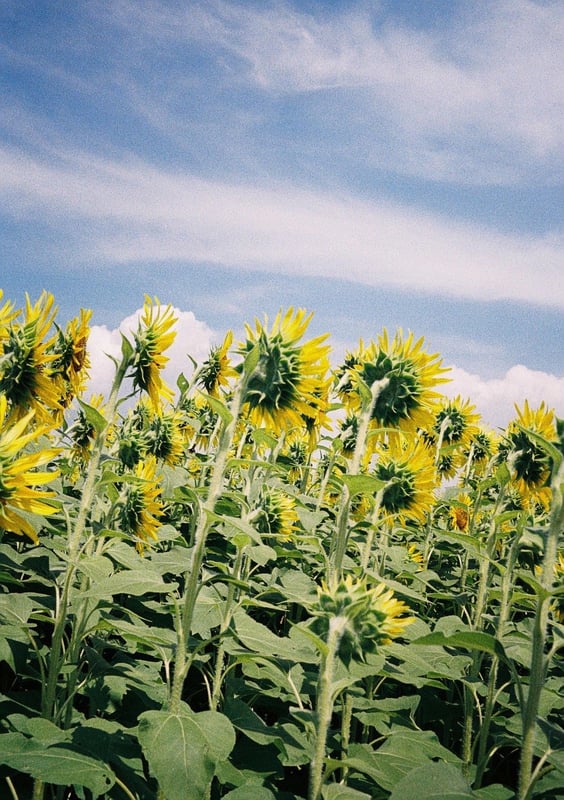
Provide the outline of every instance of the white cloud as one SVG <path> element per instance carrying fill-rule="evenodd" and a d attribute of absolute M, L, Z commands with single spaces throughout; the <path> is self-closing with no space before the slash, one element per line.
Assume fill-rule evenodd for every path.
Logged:
<path fill-rule="evenodd" d="M 176 380 L 182 372 L 188 379 L 194 370 L 190 357 L 199 364 L 206 358 L 212 345 L 217 341 L 216 333 L 204 322 L 197 319 L 192 311 L 183 311 L 174 307 L 176 322 L 174 328 L 176 335 L 175 340 L 165 354 L 169 359 L 163 371 L 163 378 L 172 389 L 176 389 Z M 100 393 L 107 397 L 115 374 L 115 366 L 110 357 L 120 359 L 122 334 L 132 342 L 132 333 L 137 331 L 139 318 L 143 309 L 139 309 L 131 315 L 125 318 L 116 329 L 110 330 L 105 326 L 93 325 L 89 336 L 88 350 L 91 364 L 90 377 L 87 394 Z"/>
<path fill-rule="evenodd" d="M 564 308 L 564 284 L 561 279 L 564 266 L 563 235 L 541 238 L 501 234 L 480 226 L 453 221 L 395 204 L 364 201 L 345 196 L 304 190 L 291 186 L 268 188 L 201 179 L 191 175 L 166 172 L 141 161 L 121 163 L 80 154 L 66 154 L 56 163 L 45 164 L 22 153 L 0 148 L 0 194 L 12 214 L 27 214 L 61 225 L 71 220 L 73 237 L 80 236 L 80 249 L 92 258 L 115 262 L 178 260 L 301 275 L 343 278 L 373 286 L 381 285 L 444 295 L 490 300 L 510 299 Z"/>
<path fill-rule="evenodd" d="M 372 132 L 366 154 L 377 160 L 386 158 L 388 169 L 455 182 L 497 184 L 520 182 L 540 166 L 550 181 L 562 176 L 564 141 L 564 3 L 540 3 L 529 0 L 491 0 L 469 4 L 438 28 L 419 29 L 400 22 L 392 15 L 384 16 L 379 8 L 360 3 L 335 13 L 307 14 L 284 2 L 261 5 L 206 0 L 189 8 L 156 2 L 141 6 L 122 1 L 117 19 L 135 36 L 142 29 L 146 40 L 183 47 L 194 39 L 204 42 L 210 54 L 219 49 L 236 57 L 236 63 L 226 62 L 224 75 L 236 85 L 245 79 L 266 92 L 281 94 L 332 92 L 334 115 L 341 120 L 339 90 L 347 90 L 347 103 L 358 104 L 352 129 L 356 138 L 362 129 L 362 117 Z M 383 149 L 377 130 L 383 126 L 386 145 Z M 359 90 L 351 100 L 350 90 Z"/>
<path fill-rule="evenodd" d="M 553 409 L 558 417 L 564 418 L 564 376 L 560 377 L 540 371 L 532 370 L 522 365 L 515 365 L 509 369 L 502 378 L 485 379 L 454 366 L 449 374 L 451 382 L 443 386 L 443 393 L 451 397 L 459 395 L 464 399 L 469 399 L 476 407 L 484 422 L 493 427 L 505 427 L 516 415 L 515 404 L 522 408 L 526 399 L 532 408 L 537 408 L 543 400 L 548 407 Z"/>

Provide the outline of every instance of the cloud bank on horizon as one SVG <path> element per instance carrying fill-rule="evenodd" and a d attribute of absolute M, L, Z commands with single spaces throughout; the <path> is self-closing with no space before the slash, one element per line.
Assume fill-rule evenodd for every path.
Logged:
<path fill-rule="evenodd" d="M 316 311 L 327 282 L 340 281 L 420 298 L 451 298 L 452 313 L 440 321 L 446 338 L 455 341 L 461 304 L 496 302 L 524 321 L 522 333 L 536 350 L 534 364 L 514 364 L 497 377 L 482 378 L 464 359 L 463 345 L 455 379 L 490 410 L 521 402 L 521 393 L 542 391 L 560 403 L 562 380 L 548 361 L 561 334 L 564 305 L 564 81 L 564 2 L 560 0 L 438 0 L 432 3 L 402 0 L 296 0 L 284 2 L 244 2 L 233 0 L 78 1 L 70 8 L 46 5 L 39 10 L 32 0 L 6 0 L 0 9 L 0 235 L 5 263 L 16 264 L 1 285 L 7 295 L 26 280 L 29 292 L 68 277 L 87 285 L 89 273 L 105 274 L 124 316 L 139 303 L 135 276 L 144 264 L 166 265 L 173 282 L 188 268 L 213 287 L 217 311 L 209 316 L 194 304 L 194 324 L 207 325 L 195 339 L 206 343 L 229 297 L 210 277 L 214 270 L 284 276 L 290 281 L 316 280 L 319 286 L 299 303 Z M 471 332 L 481 348 L 485 371 L 491 330 Z M 248 318 L 258 309 L 240 308 Z M 183 298 L 170 300 L 185 309 Z"/>

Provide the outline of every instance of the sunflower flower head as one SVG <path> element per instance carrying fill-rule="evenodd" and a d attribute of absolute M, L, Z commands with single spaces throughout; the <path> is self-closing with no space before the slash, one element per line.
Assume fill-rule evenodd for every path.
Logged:
<path fill-rule="evenodd" d="M 28 451 L 28 445 L 37 444 L 37 440 L 50 429 L 38 427 L 29 430 L 29 425 L 34 415 L 33 411 L 11 424 L 7 422 L 8 401 L 5 395 L 0 394 L 0 528 L 21 535 L 27 535 L 34 543 L 38 541 L 37 533 L 25 514 L 50 515 L 54 513 L 54 507 L 50 501 L 56 496 L 53 491 L 36 488 L 54 480 L 59 474 L 56 470 L 41 471 L 37 469 L 50 463 L 59 451 L 55 449 L 38 449 L 33 452 Z"/>
<path fill-rule="evenodd" d="M 449 511 L 449 518 L 450 524 L 453 529 L 466 533 L 468 532 L 470 523 L 472 517 L 473 503 L 472 498 L 466 493 L 460 493 L 451 503 Z"/>
<path fill-rule="evenodd" d="M 298 430 L 293 430 L 288 435 L 285 440 L 281 453 L 278 458 L 277 462 L 284 465 L 288 468 L 288 481 L 297 482 L 303 477 L 304 471 L 308 468 L 310 453 L 310 442 L 309 438 L 305 432 Z"/>
<path fill-rule="evenodd" d="M 410 610 L 403 602 L 395 597 L 393 591 L 388 589 L 383 583 L 370 587 L 365 579 L 356 580 L 352 575 L 348 575 L 332 587 L 324 582 L 318 588 L 318 596 L 317 605 L 314 611 L 316 618 L 313 626 L 316 633 L 325 636 L 334 620 L 339 619 L 344 623 L 344 629 L 339 648 L 339 656 L 348 665 L 353 657 L 363 661 L 364 653 L 375 652 L 379 646 L 388 644 L 395 638 L 402 635 L 405 628 L 414 621 L 413 617 L 404 615 Z"/>
<path fill-rule="evenodd" d="M 156 475 L 156 460 L 150 456 L 138 462 L 132 474 L 124 484 L 124 488 L 119 517 L 122 528 L 135 541 L 137 550 L 142 554 L 148 542 L 158 540 L 157 532 L 161 525 L 160 519 L 164 512 L 162 503 L 160 499 L 161 491 Z"/>
<path fill-rule="evenodd" d="M 87 347 L 90 330 L 90 321 L 92 314 L 91 310 L 81 309 L 79 317 L 72 319 L 67 325 L 65 331 L 59 329 L 55 346 L 57 357 L 53 363 L 53 370 L 61 375 L 65 389 L 63 400 L 65 406 L 69 405 L 73 397 L 82 395 L 88 378 L 88 371 L 90 364 Z"/>
<path fill-rule="evenodd" d="M 372 342 L 364 351 L 352 374 L 353 381 L 360 382 L 370 388 L 378 382 L 385 382 L 377 397 L 373 408 L 372 417 L 380 427 L 397 428 L 413 432 L 422 427 L 432 419 L 432 407 L 439 395 L 432 388 L 446 380 L 443 375 L 447 370 L 441 366 L 441 362 L 436 354 L 428 354 L 423 348 L 424 342 L 423 338 L 415 341 L 412 332 L 405 339 L 401 330 L 397 331 L 393 339 L 389 339 L 388 332 L 384 329 L 376 342 Z M 357 407 L 360 407 L 360 392 L 357 392 Z"/>
<path fill-rule="evenodd" d="M 6 398 L 10 406 L 11 414 L 16 420 L 25 416 L 30 410 L 34 411 L 33 421 L 38 424 L 55 423 L 55 417 L 63 410 L 60 400 L 64 393 L 63 383 L 52 364 L 58 357 L 55 351 L 56 337 L 49 332 L 57 312 L 52 295 L 44 291 L 34 305 L 26 295 L 26 305 L 23 323 L 12 322 L 7 330 L 2 349 L 2 360 L 0 376 L 0 391 Z"/>
<path fill-rule="evenodd" d="M 295 499 L 281 490 L 272 488 L 264 488 L 261 493 L 258 506 L 254 516 L 254 525 L 260 533 L 282 539 L 290 539 L 295 531 L 298 518 Z"/>
<path fill-rule="evenodd" d="M 460 395 L 453 399 L 442 399 L 436 412 L 432 428 L 433 434 L 440 446 L 447 445 L 453 445 L 468 448 L 472 440 L 479 432 L 478 424 L 480 417 L 475 411 L 475 407 L 467 400 L 462 400 Z"/>
<path fill-rule="evenodd" d="M 163 401 L 171 401 L 173 397 L 173 392 L 162 379 L 161 373 L 168 360 L 164 353 L 174 341 L 176 333 L 173 329 L 176 322 L 173 309 L 169 304 L 164 310 L 157 298 L 154 302 L 147 296 L 137 332 L 134 334 L 135 348 L 132 367 L 133 386 L 148 394 L 152 405 L 156 409 L 160 408 Z"/>
<path fill-rule="evenodd" d="M 251 423 L 256 427 L 266 427 L 277 434 L 294 427 L 303 427 L 304 419 L 316 419 L 323 401 L 318 389 L 324 382 L 329 367 L 328 358 L 329 347 L 325 345 L 326 335 L 305 342 L 301 341 L 312 317 L 302 309 L 295 311 L 291 308 L 284 313 L 278 312 L 270 331 L 265 323 L 256 320 L 255 330 L 246 325 L 247 339 L 240 346 L 240 353 L 245 356 L 254 351 L 256 363 L 246 381 L 244 401 Z"/>
<path fill-rule="evenodd" d="M 538 503 L 546 509 L 550 506 L 551 490 L 549 484 L 552 466 L 551 460 L 536 438 L 540 437 L 549 442 L 558 442 L 558 437 L 554 414 L 543 402 L 536 410 L 531 409 L 526 400 L 522 410 L 516 404 L 517 418 L 509 424 L 505 436 L 498 449 L 498 457 L 507 463 L 513 481 L 524 503 Z"/>
<path fill-rule="evenodd" d="M 377 461 L 373 470 L 373 475 L 385 483 L 380 493 L 380 509 L 385 519 L 397 521 L 404 524 L 408 521 L 423 523 L 435 500 L 435 491 L 437 484 L 437 475 L 434 463 L 425 444 L 418 438 L 393 436 L 388 443 L 377 448 Z"/>
<path fill-rule="evenodd" d="M 171 466 L 178 465 L 184 453 L 184 438 L 182 428 L 182 416 L 180 412 L 166 411 L 159 411 L 151 415 L 146 427 L 144 441 L 147 452 Z"/>
<path fill-rule="evenodd" d="M 230 379 L 236 377 L 238 373 L 231 364 L 229 352 L 233 339 L 233 335 L 232 331 L 228 331 L 222 344 L 212 348 L 207 359 L 202 365 L 198 373 L 197 382 L 200 387 L 211 396 L 216 397 L 220 396 L 221 390 L 225 390 L 229 385 Z"/>

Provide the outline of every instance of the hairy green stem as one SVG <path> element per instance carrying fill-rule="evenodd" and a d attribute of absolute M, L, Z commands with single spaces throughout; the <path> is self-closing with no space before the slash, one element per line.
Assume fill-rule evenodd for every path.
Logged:
<path fill-rule="evenodd" d="M 314 753 L 311 763 L 310 770 L 308 800 L 319 800 L 323 783 L 324 771 L 324 763 L 328 733 L 334 704 L 333 688 L 334 676 L 339 645 L 347 624 L 347 618 L 343 616 L 331 617 L 326 645 L 326 650 L 322 655 L 317 687 L 316 710 L 317 715 L 316 726 L 316 737 Z"/>
<path fill-rule="evenodd" d="M 517 800 L 530 800 L 534 784 L 533 764 L 535 735 L 541 694 L 548 666 L 548 658 L 545 654 L 548 630 L 548 618 L 551 599 L 550 595 L 554 582 L 554 570 L 558 555 L 558 542 L 564 528 L 564 460 L 562 460 L 552 480 L 552 502 L 550 524 L 546 536 L 540 581 L 542 592 L 537 599 L 537 607 L 533 630 L 529 685 L 528 693 L 523 714 L 523 729 Z"/>
<path fill-rule="evenodd" d="M 370 393 L 359 413 L 359 420 L 358 429 L 354 452 L 350 463 L 349 474 L 354 476 L 359 473 L 373 412 L 378 398 L 381 393 L 389 384 L 389 377 L 374 382 L 370 388 Z M 348 524 L 348 518 L 350 506 L 350 495 L 347 487 L 343 486 L 338 517 L 337 535 L 332 544 L 329 567 L 329 583 L 338 582 L 341 576 L 343 559 L 345 555 L 349 531 Z"/>
<path fill-rule="evenodd" d="M 227 459 L 234 436 L 244 393 L 245 384 L 243 380 L 234 393 L 230 409 L 230 420 L 222 426 L 219 444 L 210 478 L 210 482 L 206 500 L 201 507 L 194 536 L 194 544 L 191 555 L 190 564 L 186 577 L 185 592 L 181 612 L 180 626 L 177 632 L 177 643 L 171 692 L 168 705 L 171 713 L 179 713 L 183 687 L 188 665 L 187 654 L 187 646 L 192 626 L 193 617 L 200 586 L 200 575 L 204 557 L 207 537 L 211 526 L 211 516 L 224 485 Z"/>

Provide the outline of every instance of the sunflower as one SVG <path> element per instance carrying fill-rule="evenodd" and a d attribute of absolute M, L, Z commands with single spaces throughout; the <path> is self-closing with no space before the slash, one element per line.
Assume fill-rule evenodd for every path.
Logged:
<path fill-rule="evenodd" d="M 549 484 L 552 466 L 551 460 L 545 451 L 530 434 L 541 437 L 549 442 L 558 442 L 558 437 L 554 412 L 543 403 L 535 410 L 531 409 L 526 400 L 522 411 L 516 404 L 517 418 L 510 423 L 503 439 L 498 448 L 498 460 L 506 462 L 515 485 L 524 503 L 531 504 L 538 503 L 545 509 L 549 508 L 551 497 L 551 490 Z"/>
<path fill-rule="evenodd" d="M 65 388 L 65 394 L 63 400 L 65 406 L 69 405 L 73 397 L 80 396 L 84 390 L 88 377 L 88 371 L 90 364 L 87 347 L 90 330 L 90 321 L 92 314 L 91 310 L 81 309 L 79 317 L 73 319 L 67 324 L 65 332 L 59 329 L 55 349 L 57 356 L 53 363 L 53 370 L 60 374 L 63 380 Z"/>
<path fill-rule="evenodd" d="M 295 499 L 281 490 L 269 488 L 264 488 L 260 496 L 258 506 L 254 513 L 254 525 L 260 533 L 282 539 L 290 539 L 295 530 L 298 519 Z"/>
<path fill-rule="evenodd" d="M 420 439 L 395 436 L 386 444 L 379 444 L 376 449 L 377 460 L 372 474 L 385 484 L 381 491 L 380 508 L 384 518 L 390 521 L 394 520 L 404 524 L 408 521 L 423 523 L 435 500 L 435 490 L 437 486 L 437 475 L 434 463 L 428 449 Z"/>
<path fill-rule="evenodd" d="M 471 497 L 466 493 L 461 493 L 451 502 L 449 512 L 449 520 L 452 528 L 463 532 L 467 533 L 469 529 L 469 525 L 472 517 L 472 512 L 473 502 Z"/>
<path fill-rule="evenodd" d="M 44 291 L 34 306 L 27 295 L 24 319 L 23 323 L 11 322 L 4 339 L 0 381 L 0 392 L 4 394 L 11 408 L 11 416 L 17 420 L 27 415 L 30 410 L 34 411 L 34 421 L 39 424 L 54 423 L 54 416 L 60 413 L 62 409 L 60 399 L 64 393 L 63 384 L 52 363 L 59 357 L 55 351 L 55 336 L 47 337 L 57 312 L 52 295 Z"/>
<path fill-rule="evenodd" d="M 134 335 L 135 345 L 135 353 L 133 358 L 132 373 L 134 387 L 147 393 L 155 410 L 161 407 L 162 401 L 171 401 L 174 394 L 161 377 L 161 372 L 169 359 L 163 353 L 173 342 L 177 333 L 171 328 L 177 323 L 172 306 L 168 305 L 164 310 L 157 298 L 153 301 L 146 296 L 143 311 L 137 331 Z"/>
<path fill-rule="evenodd" d="M 309 463 L 310 453 L 310 441 L 308 436 L 304 431 L 298 430 L 292 430 L 285 439 L 283 448 L 276 462 L 288 467 L 288 471 L 287 476 L 289 481 L 296 483 L 302 479 Z"/>
<path fill-rule="evenodd" d="M 359 424 L 358 416 L 354 413 L 350 412 L 345 418 L 340 420 L 338 426 L 338 439 L 342 444 L 342 452 L 346 457 L 350 457 L 354 452 L 356 446 L 358 434 Z"/>
<path fill-rule="evenodd" d="M 150 540 L 158 541 L 157 531 L 162 526 L 159 520 L 163 513 L 163 506 L 160 500 L 161 490 L 156 475 L 156 460 L 151 456 L 138 463 L 128 481 L 124 486 L 124 493 L 120 509 L 119 518 L 123 531 L 131 536 L 136 543 L 137 550 L 142 554 L 146 543 Z"/>
<path fill-rule="evenodd" d="M 147 452 L 171 466 L 178 465 L 184 453 L 184 438 L 182 428 L 182 416 L 180 412 L 165 412 L 161 411 L 151 415 L 145 429 L 145 444 Z"/>
<path fill-rule="evenodd" d="M 50 500 L 55 497 L 55 492 L 35 488 L 53 480 L 59 475 L 58 470 L 39 472 L 37 468 L 45 465 L 52 461 L 59 451 L 55 449 L 42 449 L 34 453 L 18 454 L 50 429 L 46 427 L 38 427 L 26 433 L 26 429 L 34 416 L 33 410 L 10 425 L 6 420 L 8 404 L 6 395 L 0 395 L 0 528 L 20 535 L 25 534 L 36 544 L 38 539 L 35 529 L 28 520 L 20 512 L 43 515 L 53 514 L 54 507 Z"/>
<path fill-rule="evenodd" d="M 335 392 L 347 409 L 353 408 L 358 410 L 358 396 L 357 391 L 353 377 L 355 373 L 370 356 L 366 348 L 362 339 L 355 351 L 347 351 L 342 364 L 334 372 L 334 380 Z"/>
<path fill-rule="evenodd" d="M 264 324 L 256 320 L 254 330 L 246 326 L 247 340 L 240 345 L 239 352 L 244 356 L 253 351 L 258 355 L 256 365 L 246 380 L 244 401 L 251 424 L 257 427 L 265 427 L 278 434 L 291 428 L 302 428 L 305 420 L 316 420 L 326 400 L 319 394 L 329 368 L 328 357 L 329 347 L 324 344 L 327 334 L 304 343 L 300 342 L 313 316 L 302 309 L 295 311 L 291 308 L 284 313 L 278 313 L 269 332 L 266 319 Z"/>
<path fill-rule="evenodd" d="M 491 460 L 495 455 L 499 442 L 499 437 L 492 432 L 482 429 L 478 429 L 475 433 L 471 435 L 469 445 L 463 452 L 468 468 L 468 473 L 472 472 L 476 476 L 482 476 Z"/>
<path fill-rule="evenodd" d="M 313 628 L 316 633 L 326 636 L 332 619 L 339 617 L 346 619 L 346 627 L 340 643 L 339 654 L 347 664 L 353 656 L 362 659 L 366 652 L 373 652 L 381 645 L 389 644 L 391 640 L 401 635 L 406 627 L 414 621 L 414 617 L 404 616 L 409 610 L 403 601 L 397 599 L 392 591 L 382 583 L 370 587 L 365 579 L 358 580 L 348 575 L 331 588 L 325 581 L 318 588 L 318 601 L 314 613 L 317 617 L 314 621 Z"/>
<path fill-rule="evenodd" d="M 233 338 L 233 333 L 229 330 L 221 345 L 212 348 L 207 359 L 202 365 L 197 374 L 197 384 L 203 388 L 207 393 L 214 397 L 219 397 L 221 390 L 228 387 L 230 379 L 236 377 L 238 373 L 231 365 L 229 354 L 229 350 L 232 344 Z"/>
<path fill-rule="evenodd" d="M 453 399 L 444 398 L 440 401 L 439 406 L 435 413 L 431 432 L 439 448 L 445 445 L 450 446 L 455 445 L 468 450 L 472 439 L 480 432 L 477 425 L 481 416 L 475 412 L 475 406 L 467 400 L 462 400 L 460 395 Z"/>
<path fill-rule="evenodd" d="M 376 342 L 371 342 L 359 356 L 359 362 L 351 372 L 352 382 L 358 385 L 360 381 L 370 388 L 377 382 L 387 380 L 386 384 L 378 394 L 371 417 L 380 427 L 397 428 L 413 432 L 431 422 L 433 405 L 440 395 L 431 388 L 447 380 L 442 376 L 447 370 L 441 366 L 441 361 L 436 354 L 428 354 L 423 349 L 423 337 L 415 341 L 411 332 L 405 340 L 400 329 L 391 341 L 385 328 Z M 360 392 L 356 391 L 356 409 L 361 405 Z"/>
<path fill-rule="evenodd" d="M 96 437 L 96 431 L 92 423 L 83 409 L 79 408 L 75 419 L 68 431 L 72 441 L 72 449 L 73 455 L 77 456 L 81 461 L 85 461 L 89 454 L 93 442 Z M 102 394 L 96 394 L 91 396 L 88 404 L 103 415 L 104 413 L 104 398 Z"/>

